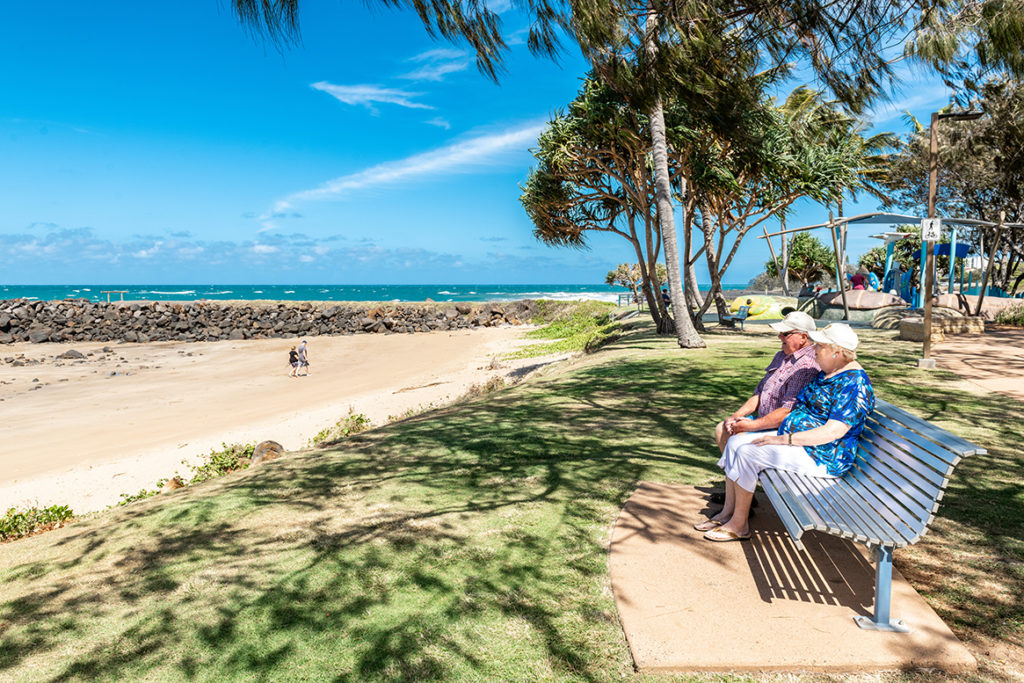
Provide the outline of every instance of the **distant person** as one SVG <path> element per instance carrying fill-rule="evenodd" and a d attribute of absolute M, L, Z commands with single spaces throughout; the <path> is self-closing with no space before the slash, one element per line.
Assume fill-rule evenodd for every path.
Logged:
<path fill-rule="evenodd" d="M 289 365 L 291 366 L 291 370 L 289 376 L 293 377 L 297 377 L 297 371 L 299 367 L 299 363 L 298 354 L 295 346 L 293 346 L 289 352 Z"/>
<path fill-rule="evenodd" d="M 868 280 L 865 269 L 862 268 L 849 277 L 850 284 L 853 290 L 864 290 L 867 288 Z"/>
<path fill-rule="evenodd" d="M 310 365 L 308 359 L 307 340 L 302 340 L 297 349 L 297 357 L 299 365 L 298 369 L 305 369 L 304 376 L 308 376 Z"/>
<path fill-rule="evenodd" d="M 662 299 L 666 307 L 667 308 L 671 307 L 672 303 L 671 298 L 668 292 L 665 288 L 662 288 L 661 293 Z"/>

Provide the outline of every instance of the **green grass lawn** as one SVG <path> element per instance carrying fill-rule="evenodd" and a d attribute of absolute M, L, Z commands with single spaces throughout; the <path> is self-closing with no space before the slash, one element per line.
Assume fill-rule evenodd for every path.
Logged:
<path fill-rule="evenodd" d="M 97 680 L 618 680 L 635 678 L 609 587 L 607 545 L 614 517 L 640 480 L 702 484 L 719 481 L 712 427 L 750 392 L 779 342 L 765 334 L 709 334 L 707 350 L 680 351 L 644 324 L 598 352 L 516 387 L 396 423 L 244 472 L 130 505 L 43 535 L 0 546 L 0 680 Z M 975 394 L 950 374 L 912 369 L 920 345 L 894 341 L 894 332 L 869 333 L 862 358 L 881 396 L 988 448 L 990 455 L 967 459 L 956 472 L 933 532 L 919 545 L 897 553 L 897 565 L 980 659 L 980 679 L 1012 679 L 1024 666 L 1024 486 L 1021 475 L 1022 407 L 1006 397 Z"/>

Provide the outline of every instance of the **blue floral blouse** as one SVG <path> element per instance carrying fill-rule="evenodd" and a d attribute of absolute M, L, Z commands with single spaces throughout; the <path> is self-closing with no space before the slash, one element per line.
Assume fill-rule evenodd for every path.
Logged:
<path fill-rule="evenodd" d="M 837 420 L 851 426 L 846 434 L 837 440 L 821 445 L 804 447 L 817 464 L 825 464 L 829 475 L 841 476 L 851 468 L 856 456 L 859 438 L 866 420 L 874 409 L 875 399 L 872 384 L 864 370 L 847 370 L 828 379 L 822 371 L 800 392 L 790 413 L 779 427 L 778 435 L 806 431 L 823 425 L 829 420 Z"/>

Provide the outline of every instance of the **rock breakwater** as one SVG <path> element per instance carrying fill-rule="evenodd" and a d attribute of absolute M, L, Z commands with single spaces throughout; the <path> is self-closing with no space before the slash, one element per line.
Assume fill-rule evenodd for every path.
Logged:
<path fill-rule="evenodd" d="M 209 301 L 185 302 L 92 302 L 85 300 L 39 301 L 12 299 L 0 301 L 0 344 L 29 341 L 34 343 L 76 341 L 146 342 L 153 341 L 209 341 L 368 333 L 385 334 L 452 330 L 528 322 L 536 313 L 536 301 L 526 300 L 496 304 L 443 304 L 430 302 L 420 304 L 368 305 L 302 302 L 231 302 Z"/>

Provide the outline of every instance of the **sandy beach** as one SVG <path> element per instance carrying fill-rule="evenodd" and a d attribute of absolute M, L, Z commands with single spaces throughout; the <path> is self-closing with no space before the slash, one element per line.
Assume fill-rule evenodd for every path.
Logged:
<path fill-rule="evenodd" d="M 468 388 L 497 376 L 516 378 L 552 358 L 506 361 L 497 358 L 522 344 L 526 326 L 412 334 L 308 337 L 311 374 L 307 377 L 288 377 L 287 350 L 300 340 L 281 339 L 186 343 L 117 344 L 113 343 L 17 344 L 0 347 L 0 439 L 5 446 L 0 457 L 0 510 L 31 505 L 67 504 L 78 514 L 102 509 L 118 501 L 121 494 L 154 487 L 157 480 L 191 472 L 183 462 L 195 463 L 222 443 L 276 440 L 288 449 L 304 448 L 315 434 L 353 412 L 365 414 L 376 426 L 411 409 L 447 402 L 464 395 Z M 70 348 L 85 355 L 84 359 L 57 359 Z"/>

